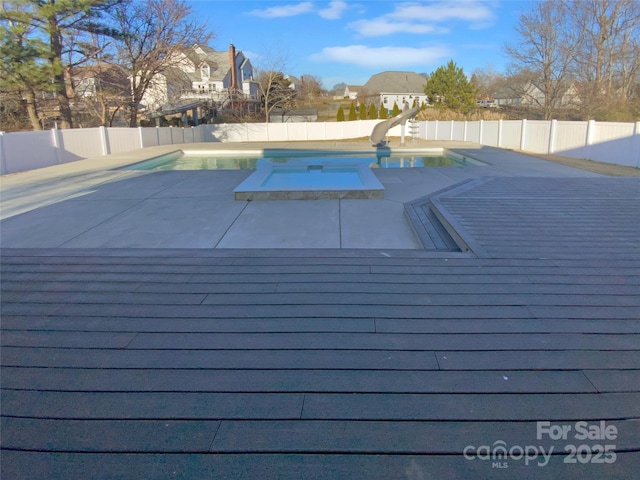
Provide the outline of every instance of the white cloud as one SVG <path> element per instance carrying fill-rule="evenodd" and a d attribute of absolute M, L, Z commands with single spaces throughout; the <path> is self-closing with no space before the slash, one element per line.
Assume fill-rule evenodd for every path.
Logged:
<path fill-rule="evenodd" d="M 399 33 L 427 34 L 440 33 L 447 33 L 448 29 L 441 27 L 437 27 L 431 24 L 423 24 L 408 22 L 393 22 L 381 17 L 373 20 L 360 20 L 349 24 L 349 26 L 355 29 L 360 35 L 368 37 L 383 36 Z"/>
<path fill-rule="evenodd" d="M 265 18 L 278 18 L 295 16 L 313 11 L 314 7 L 313 2 L 301 2 L 303 3 L 285 5 L 263 9 L 259 9 L 248 12 L 253 15 Z"/>
<path fill-rule="evenodd" d="M 472 22 L 480 22 L 493 21 L 495 17 L 493 13 L 486 3 L 483 3 L 473 0 L 468 1 L 446 2 L 423 4 L 406 3 L 398 5 L 393 13 L 389 14 L 388 17 L 393 19 L 421 21 L 442 22 L 453 20 L 464 20 Z"/>
<path fill-rule="evenodd" d="M 312 60 L 324 62 L 335 62 L 366 67 L 396 68 L 430 64 L 451 54 L 446 47 L 426 47 L 422 48 L 406 47 L 370 47 L 363 45 L 352 45 L 340 47 L 326 47 L 322 51 L 311 56 Z"/>
<path fill-rule="evenodd" d="M 475 0 L 432 3 L 427 4 L 405 3 L 398 4 L 393 12 L 371 20 L 359 20 L 348 25 L 362 36 L 383 36 L 398 33 L 431 34 L 448 32 L 447 23 L 458 20 L 469 23 L 471 28 L 482 28 L 492 24 L 495 20 L 495 15 L 486 2 L 482 3 Z"/>
<path fill-rule="evenodd" d="M 331 1 L 328 8 L 319 10 L 318 14 L 323 18 L 332 20 L 341 18 L 342 14 L 348 7 L 345 1 Z"/>

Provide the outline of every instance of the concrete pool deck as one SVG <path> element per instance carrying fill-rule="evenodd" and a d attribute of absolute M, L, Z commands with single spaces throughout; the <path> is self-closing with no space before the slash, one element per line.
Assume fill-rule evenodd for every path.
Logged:
<path fill-rule="evenodd" d="M 406 149 L 446 146 L 486 162 L 487 166 L 476 166 L 400 169 L 375 169 L 374 173 L 385 188 L 384 199 L 293 201 L 234 201 L 233 189 L 250 175 L 252 171 L 177 171 L 159 172 L 118 170 L 121 166 L 180 149 L 180 145 L 158 147 L 81 161 L 2 177 L 0 190 L 2 198 L 0 246 L 24 248 L 366 248 L 412 249 L 421 247 L 403 213 L 404 203 L 471 178 L 513 176 L 538 177 L 589 177 L 597 174 L 515 152 L 460 142 L 418 142 L 407 144 Z M 285 142 L 230 144 L 213 143 L 184 145 L 185 149 L 238 151 L 291 148 L 376 151 L 365 140 L 346 142 Z M 391 144 L 391 148 L 400 152 L 404 149 Z"/>

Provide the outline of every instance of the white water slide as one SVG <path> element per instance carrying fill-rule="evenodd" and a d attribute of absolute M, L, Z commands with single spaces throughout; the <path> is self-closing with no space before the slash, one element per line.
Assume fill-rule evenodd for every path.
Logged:
<path fill-rule="evenodd" d="M 395 117 L 380 122 L 375 125 L 370 136 L 371 143 L 375 146 L 381 146 L 388 131 L 392 128 L 400 124 L 404 125 L 408 119 L 416 115 L 420 107 L 416 106 L 405 110 Z"/>

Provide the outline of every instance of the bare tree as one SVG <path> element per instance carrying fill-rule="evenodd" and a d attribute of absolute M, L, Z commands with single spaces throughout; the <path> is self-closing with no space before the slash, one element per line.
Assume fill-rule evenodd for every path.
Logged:
<path fill-rule="evenodd" d="M 636 0 L 582 0 L 569 3 L 570 27 L 572 42 L 575 46 L 575 74 L 580 81 L 583 103 L 587 113 L 592 114 L 597 110 L 626 101 L 633 93 L 634 83 L 640 70 L 640 3 Z"/>
<path fill-rule="evenodd" d="M 127 4 L 116 8 L 115 15 L 117 24 L 122 33 L 122 39 L 120 43 L 120 57 L 131 80 L 131 98 L 129 104 L 130 127 L 136 126 L 138 109 L 145 93 L 156 80 L 158 75 L 180 65 L 185 60 L 181 53 L 184 48 L 190 47 L 197 43 L 204 45 L 210 41 L 213 35 L 207 31 L 206 26 L 188 18 L 192 10 L 181 0 L 130 0 Z"/>
<path fill-rule="evenodd" d="M 312 99 L 317 98 L 321 96 L 326 92 L 322 84 L 321 77 L 307 74 L 301 76 L 301 83 L 302 87 L 300 93 L 300 97 L 304 99 Z"/>
<path fill-rule="evenodd" d="M 530 70 L 535 76 L 534 81 L 536 85 L 543 93 L 543 100 L 539 102 L 544 114 L 544 119 L 550 119 L 555 109 L 559 104 L 568 87 L 573 59 L 573 49 L 565 30 L 567 15 L 565 2 L 556 0 L 546 0 L 534 5 L 533 9 L 521 15 L 516 30 L 519 40 L 514 44 L 505 44 L 505 51 L 510 58 L 513 66 L 518 70 Z"/>
<path fill-rule="evenodd" d="M 471 81 L 475 86 L 479 96 L 483 99 L 494 98 L 495 93 L 504 85 L 504 76 L 495 70 L 494 64 L 488 63 L 486 66 L 474 69 L 471 76 Z"/>
<path fill-rule="evenodd" d="M 277 108 L 285 109 L 293 106 L 296 95 L 295 91 L 292 87 L 291 81 L 281 71 L 269 70 L 258 72 L 258 83 L 265 115 L 265 122 L 269 123 L 270 119 L 270 115 L 273 110 Z"/>
<path fill-rule="evenodd" d="M 296 96 L 296 92 L 291 81 L 284 72 L 287 70 L 287 55 L 282 53 L 282 47 L 276 46 L 271 46 L 270 50 L 258 56 L 257 73 L 256 77 L 263 111 L 265 116 L 265 122 L 269 123 L 272 110 L 278 108 L 289 108 L 292 106 Z"/>

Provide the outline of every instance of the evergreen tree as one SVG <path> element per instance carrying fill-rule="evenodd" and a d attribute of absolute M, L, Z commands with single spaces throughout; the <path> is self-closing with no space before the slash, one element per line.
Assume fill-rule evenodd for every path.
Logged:
<path fill-rule="evenodd" d="M 46 56 L 46 45 L 37 38 L 30 38 L 27 34 L 28 30 L 25 25 L 12 22 L 8 22 L 4 25 L 0 25 L 0 69 L 3 73 L 0 77 L 0 91 L 13 94 L 17 99 L 24 99 L 28 117 L 33 130 L 42 130 L 43 126 L 38 114 L 37 98 L 39 93 L 52 91 L 50 81 L 52 73 L 47 62 L 40 60 Z"/>
<path fill-rule="evenodd" d="M 44 46 L 41 59 L 47 62 L 51 73 L 52 85 L 59 106 L 60 126 L 67 129 L 72 127 L 72 113 L 69 93 L 72 89 L 69 63 L 64 60 L 71 52 L 76 55 L 88 53 L 80 50 L 77 36 L 88 33 L 115 36 L 116 32 L 99 22 L 102 15 L 107 11 L 124 0 L 83 0 L 65 1 L 43 0 L 38 1 L 16 0 L 7 0 L 0 11 L 0 20 L 12 25 L 22 25 L 32 38 L 37 38 Z"/>
<path fill-rule="evenodd" d="M 339 106 L 339 108 L 337 114 L 337 121 L 340 122 L 344 122 L 345 120 L 345 116 L 344 111 L 342 106 Z"/>
<path fill-rule="evenodd" d="M 434 106 L 442 108 L 447 108 L 465 113 L 476 107 L 476 89 L 472 83 L 468 80 L 462 69 L 451 60 L 446 66 L 442 66 L 430 75 L 425 88 L 425 92 L 433 102 Z"/>
<path fill-rule="evenodd" d="M 348 115 L 348 119 L 349 121 L 353 121 L 357 120 L 357 117 L 354 103 L 352 102 L 350 106 L 349 114 Z"/>
<path fill-rule="evenodd" d="M 366 120 L 367 118 L 367 110 L 365 104 L 362 102 L 360 102 L 359 107 L 359 119 L 362 120 Z"/>
<path fill-rule="evenodd" d="M 400 109 L 396 102 L 394 102 L 394 103 L 391 116 L 394 117 L 400 114 Z"/>
<path fill-rule="evenodd" d="M 371 119 L 376 119 L 377 117 L 377 110 L 374 103 L 373 102 L 369 104 L 368 118 Z"/>
<path fill-rule="evenodd" d="M 382 119 L 386 119 L 388 118 L 388 114 L 387 110 L 384 106 L 383 103 L 380 103 L 379 112 L 378 118 Z"/>

